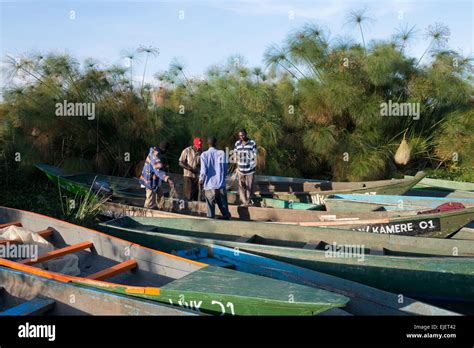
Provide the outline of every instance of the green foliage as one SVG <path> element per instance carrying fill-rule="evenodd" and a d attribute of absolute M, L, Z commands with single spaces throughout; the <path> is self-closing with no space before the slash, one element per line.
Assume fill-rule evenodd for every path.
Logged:
<path fill-rule="evenodd" d="M 94 226 L 97 215 L 100 213 L 101 207 L 109 198 L 101 195 L 92 191 L 95 180 L 95 178 L 93 183 L 87 194 L 83 196 L 76 195 L 73 199 L 67 193 L 63 195 L 60 187 L 58 184 L 58 188 L 61 206 L 62 215 L 67 221 L 84 226 Z"/>
<path fill-rule="evenodd" d="M 67 55 L 36 55 L 18 60 L 6 56 L 11 75 L 23 81 L 20 87 L 11 86 L 4 94 L 4 101 L 0 108 L 0 160 L 5 168 L 31 171 L 31 165 L 41 161 L 70 168 L 119 175 L 136 175 L 150 147 L 165 139 L 171 142 L 169 156 L 172 171 L 181 171 L 176 162 L 182 149 L 190 144 L 194 136 L 216 135 L 219 147 L 232 149 L 238 129 L 244 127 L 257 142 L 259 150 L 258 171 L 268 174 L 351 180 L 375 179 L 429 169 L 463 178 L 469 178 L 472 171 L 474 128 L 472 70 L 471 60 L 444 48 L 450 31 L 439 23 L 427 29 L 428 41 L 422 57 L 406 57 L 405 50 L 416 31 L 414 26 L 399 29 L 391 41 L 365 42 L 364 33 L 369 18 L 364 11 L 352 11 L 348 17 L 363 45 L 331 37 L 324 28 L 311 23 L 292 33 L 279 45 L 270 45 L 264 56 L 265 68 L 247 66 L 244 57 L 232 56 L 225 64 L 211 66 L 203 79 L 193 78 L 187 74 L 185 66 L 177 60 L 173 61 L 169 69 L 155 74 L 159 87 L 153 87 L 141 81 L 131 81 L 132 69 L 146 70 L 147 64 L 158 55 L 158 48 L 142 46 L 136 51 L 123 54 L 130 59 L 130 66 L 103 67 L 91 58 L 82 65 Z M 56 117 L 56 102 L 95 102 L 96 116 L 92 121 L 82 117 Z M 420 103 L 420 117 L 381 117 L 381 104 L 388 103 Z M 412 152 L 412 160 L 404 167 L 396 167 L 393 157 L 405 133 Z M 21 154 L 21 162 L 14 161 L 16 152 Z"/>

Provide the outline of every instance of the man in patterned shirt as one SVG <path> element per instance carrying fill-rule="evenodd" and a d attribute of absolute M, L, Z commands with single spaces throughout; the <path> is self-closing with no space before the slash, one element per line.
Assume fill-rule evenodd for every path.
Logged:
<path fill-rule="evenodd" d="M 235 143 L 234 150 L 237 160 L 237 170 L 239 186 L 239 195 L 241 206 L 248 206 L 252 204 L 250 200 L 254 192 L 253 184 L 255 171 L 256 171 L 257 151 L 256 142 L 249 139 L 246 130 L 242 128 L 238 131 L 239 140 Z"/>
<path fill-rule="evenodd" d="M 162 181 L 166 182 L 170 185 L 170 189 L 174 187 L 174 183 L 169 177 L 163 169 L 163 164 L 161 158 L 161 149 L 156 147 L 151 147 L 147 157 L 139 180 L 142 187 L 146 188 L 146 198 L 144 206 L 146 208 L 153 208 L 157 207 L 162 210 L 164 202 L 163 192 L 161 188 Z"/>

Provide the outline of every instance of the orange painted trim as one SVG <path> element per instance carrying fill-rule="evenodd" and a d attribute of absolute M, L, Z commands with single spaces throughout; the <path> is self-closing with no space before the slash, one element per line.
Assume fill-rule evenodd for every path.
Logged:
<path fill-rule="evenodd" d="M 56 249 L 50 252 L 48 252 L 38 256 L 36 260 L 31 259 L 27 259 L 19 261 L 19 263 L 29 265 L 41 263 L 52 259 L 76 252 L 93 247 L 93 243 L 88 241 L 68 246 L 60 249 Z"/>
<path fill-rule="evenodd" d="M 0 258 L 0 265 L 20 271 L 21 271 L 38 276 L 63 282 L 68 282 L 72 281 L 75 277 L 62 274 L 54 272 L 47 271 L 42 269 L 12 261 L 6 259 Z"/>
<path fill-rule="evenodd" d="M 40 214 L 33 212 L 23 210 L 0 206 L 0 209 L 4 209 L 14 211 L 21 211 L 22 213 L 29 214 L 40 217 L 45 219 L 52 220 L 59 224 L 63 224 L 68 225 L 77 229 L 87 230 L 88 231 L 117 241 L 148 250 L 154 253 L 158 253 L 159 254 L 168 256 L 178 260 L 197 265 L 198 266 L 204 267 L 208 266 L 208 264 L 186 259 L 181 257 L 160 251 L 152 249 L 142 246 L 138 244 L 129 242 L 123 239 L 106 234 L 99 231 L 93 230 L 86 227 L 75 225 L 66 221 L 61 220 Z"/>
<path fill-rule="evenodd" d="M 17 209 L 10 208 L 8 207 L 0 206 L 0 209 L 3 209 L 13 211 L 19 211 L 25 214 L 28 214 L 43 218 L 47 220 L 51 220 L 59 224 L 61 224 L 68 225 L 77 229 L 87 230 L 87 231 L 101 235 L 108 238 L 123 242 L 125 242 L 128 244 L 135 245 L 135 244 L 127 241 L 98 231 L 90 229 L 86 227 L 80 226 L 61 220 L 34 212 Z"/>
<path fill-rule="evenodd" d="M 48 237 L 52 235 L 54 231 L 52 228 L 49 228 L 38 232 L 36 233 L 42 237 Z M 0 240 L 0 245 L 9 244 L 18 244 L 22 241 L 12 240 Z M 21 223 L 19 223 L 20 225 L 21 227 Z M 18 226 L 17 224 L 16 226 Z"/>
<path fill-rule="evenodd" d="M 102 280 L 106 279 L 135 268 L 137 267 L 137 263 L 135 260 L 131 259 L 129 260 L 128 260 L 108 268 L 93 274 L 86 277 L 87 279 L 96 280 Z"/>
<path fill-rule="evenodd" d="M 124 291 L 128 294 L 137 294 L 150 295 L 159 296 L 160 294 L 160 288 L 148 287 L 129 287 Z"/>
<path fill-rule="evenodd" d="M 5 228 L 11 226 L 17 226 L 21 227 L 22 225 L 20 221 L 15 221 L 17 222 L 12 222 L 8 223 L 0 224 L 0 228 Z"/>
<path fill-rule="evenodd" d="M 153 249 L 143 246 L 136 244 L 134 245 L 140 248 L 148 250 L 153 252 L 159 254 L 178 260 L 187 262 L 188 263 L 203 267 L 206 267 L 210 265 L 203 263 L 197 261 L 191 260 L 175 255 L 167 253 Z"/>
<path fill-rule="evenodd" d="M 160 294 L 160 288 L 150 287 L 144 287 L 130 286 L 123 284 L 114 283 L 97 280 L 91 280 L 83 277 L 71 276 L 49 271 L 12 261 L 0 258 L 0 266 L 4 266 L 16 270 L 41 277 L 66 283 L 73 282 L 80 284 L 105 288 L 120 287 L 124 288 L 126 293 L 135 294 L 158 295 Z"/>
<path fill-rule="evenodd" d="M 44 238 L 49 237 L 54 234 L 54 229 L 52 228 L 47 228 L 47 229 L 36 232 L 38 235 Z"/>

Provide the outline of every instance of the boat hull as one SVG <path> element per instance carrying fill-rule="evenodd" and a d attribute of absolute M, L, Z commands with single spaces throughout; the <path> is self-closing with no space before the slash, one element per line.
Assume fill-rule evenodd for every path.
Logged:
<path fill-rule="evenodd" d="M 341 182 L 327 182 L 309 183 L 313 187 L 308 187 L 303 191 L 297 192 L 257 191 L 256 194 L 261 197 L 265 197 L 298 202 L 309 203 L 317 205 L 324 204 L 326 196 L 337 194 L 360 193 L 368 193 L 376 195 L 401 195 L 408 191 L 420 181 L 426 175 L 422 172 L 418 172 L 416 176 L 410 179 L 398 179 L 375 181 L 349 183 Z"/>
<path fill-rule="evenodd" d="M 330 243 L 331 239 L 319 241 L 316 235 L 305 243 L 288 243 L 291 247 L 285 246 L 271 238 L 251 236 L 256 230 L 241 237 L 249 242 L 241 242 L 225 233 L 200 232 L 180 229 L 171 230 L 163 227 L 152 219 L 140 219 L 142 223 L 129 228 L 126 219 L 101 225 L 106 232 L 154 248 L 159 247 L 169 251 L 173 251 L 216 244 L 233 248 L 235 252 L 244 251 L 316 271 L 347 279 L 380 289 L 407 296 L 452 301 L 474 301 L 474 259 L 455 257 L 421 257 L 423 251 L 419 250 L 409 257 L 369 254 L 373 251 L 384 253 L 383 249 L 366 251 L 367 246 L 355 240 L 346 240 L 345 244 L 334 242 Z M 339 248 L 345 248 L 351 246 L 351 252 L 338 254 Z M 436 284 L 436 287 L 426 287 L 427 283 Z"/>
<path fill-rule="evenodd" d="M 76 246 L 69 253 L 76 253 L 80 270 L 80 276 L 66 275 L 38 268 L 31 265 L 0 258 L 0 265 L 39 276 L 44 278 L 96 288 L 125 295 L 143 298 L 218 315 L 222 315 L 222 304 L 226 309 L 225 314 L 234 315 L 313 315 L 327 310 L 331 308 L 344 306 L 347 302 L 348 298 L 325 291 L 288 283 L 215 267 L 146 248 L 122 239 L 118 239 L 99 232 L 34 213 L 4 207 L 0 207 L 0 224 L 18 222 L 25 228 L 34 231 L 53 229 L 48 237 L 55 247 L 63 250 Z M 119 275 L 115 271 L 122 263 L 134 261 L 136 266 L 132 271 L 127 268 Z M 294 302 L 288 302 L 288 294 L 294 294 Z M 110 282 L 97 277 L 98 275 L 110 277 Z M 83 248 L 75 249 L 81 243 L 87 245 Z M 278 290 L 270 291 L 273 287 Z"/>
<path fill-rule="evenodd" d="M 164 315 L 168 316 L 181 315 L 197 315 L 198 313 L 184 309 L 158 303 L 151 301 L 142 300 L 127 296 L 119 296 L 106 291 L 97 290 L 89 288 L 75 286 L 71 284 L 43 278 L 23 272 L 17 271 L 0 266 L 0 286 L 9 296 L 23 299 L 26 301 L 39 297 L 55 301 L 52 309 L 44 314 L 53 315 Z M 70 302 L 72 294 L 74 297 L 74 302 Z M 13 315 L 23 315 L 17 312 Z"/>
<path fill-rule="evenodd" d="M 185 240 L 180 244 L 178 240 L 172 239 L 176 246 L 181 245 L 185 250 L 177 251 L 176 254 L 190 259 L 226 267 L 232 267 L 237 270 L 245 272 L 324 289 L 351 297 L 350 301 L 341 315 L 451 315 L 455 313 L 430 305 L 421 303 L 408 297 L 404 298 L 403 304 L 399 303 L 399 295 L 384 291 L 345 279 L 318 272 L 272 259 L 252 254 L 236 248 L 229 248 L 215 244 L 211 241 L 201 240 L 202 247 L 190 248 Z"/>
<path fill-rule="evenodd" d="M 474 198 L 450 198 L 430 197 L 418 196 L 374 195 L 363 195 L 349 194 L 347 195 L 336 195 L 328 197 L 325 202 L 326 208 L 329 211 L 338 212 L 355 211 L 364 212 L 382 209 L 387 211 L 390 210 L 410 210 L 433 209 L 444 203 L 455 202 L 461 203 L 467 207 L 474 207 Z"/>
<path fill-rule="evenodd" d="M 395 211 L 384 212 L 346 213 L 335 213 L 309 210 L 293 211 L 284 209 L 245 207 L 235 207 L 230 209 L 232 216 L 237 217 L 241 220 L 255 220 L 263 222 L 277 222 L 285 225 L 284 230 L 293 231 L 299 231 L 303 227 L 310 227 L 322 229 L 328 228 L 350 230 L 362 232 L 376 232 L 387 233 L 393 229 L 391 234 L 421 236 L 429 236 L 444 238 L 456 232 L 474 218 L 474 207 L 446 213 L 419 215 L 414 211 L 399 212 Z M 102 215 L 112 218 L 116 218 L 124 216 L 145 217 L 167 217 L 167 212 L 163 211 L 143 208 L 108 202 L 102 206 Z M 198 202 L 181 202 L 168 200 L 165 209 L 176 212 L 182 212 L 194 214 L 198 217 L 205 216 L 205 207 Z M 254 229 L 257 225 L 259 230 L 277 229 L 282 227 L 272 227 L 276 224 L 241 225 L 247 221 L 232 220 L 228 223 L 230 228 L 241 230 L 241 226 Z M 171 214 L 170 217 L 178 217 L 178 214 Z M 183 219 L 189 215 L 182 215 Z"/>

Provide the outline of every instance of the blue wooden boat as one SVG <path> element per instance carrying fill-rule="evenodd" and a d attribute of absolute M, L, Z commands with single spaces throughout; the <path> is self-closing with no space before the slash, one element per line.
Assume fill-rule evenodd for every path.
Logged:
<path fill-rule="evenodd" d="M 234 269 L 239 271 L 272 278 L 289 282 L 323 289 L 349 297 L 350 301 L 344 309 L 334 309 L 325 313 L 336 315 L 451 315 L 455 313 L 406 297 L 401 304 L 398 295 L 348 280 L 297 266 L 250 253 L 238 249 L 212 244 L 205 247 L 197 247 L 175 252 L 178 256 L 216 266 Z"/>
<path fill-rule="evenodd" d="M 472 198 L 449 198 L 435 197 L 413 196 L 385 195 L 351 194 L 336 194 L 329 197 L 325 200 L 326 209 L 329 211 L 340 212 L 354 211 L 361 212 L 380 210 L 392 211 L 395 210 L 412 210 L 433 209 L 443 204 L 453 202 L 461 203 L 467 207 L 474 207 L 474 194 Z"/>

